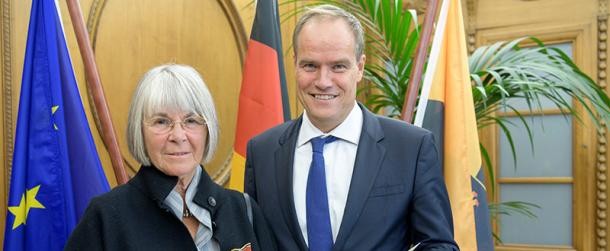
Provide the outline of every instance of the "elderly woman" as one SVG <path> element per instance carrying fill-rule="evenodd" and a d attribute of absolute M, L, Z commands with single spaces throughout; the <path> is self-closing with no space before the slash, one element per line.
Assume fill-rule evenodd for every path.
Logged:
<path fill-rule="evenodd" d="M 218 143 L 218 122 L 212 97 L 199 74 L 192 67 L 170 64 L 156 67 L 147 72 L 141 80 L 133 96 L 129 112 L 127 138 L 130 152 L 142 165 L 136 175 L 128 183 L 92 200 L 82 219 L 69 239 L 65 250 L 275 250 L 275 244 L 264 218 L 255 203 L 241 193 L 225 189 L 214 183 L 200 164 L 211 160 Z"/>

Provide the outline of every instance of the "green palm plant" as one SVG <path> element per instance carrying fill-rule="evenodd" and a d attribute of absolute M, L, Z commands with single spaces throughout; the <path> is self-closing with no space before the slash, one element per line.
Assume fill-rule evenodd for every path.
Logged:
<path fill-rule="evenodd" d="M 601 121 L 608 122 L 610 115 L 610 104 L 608 96 L 596 85 L 594 81 L 581 71 L 564 52 L 556 48 L 546 47 L 542 42 L 534 37 L 516 39 L 508 42 L 498 42 L 494 44 L 477 48 L 469 58 L 469 67 L 473 84 L 473 95 L 478 127 L 482 128 L 495 124 L 503 131 L 510 146 L 513 160 L 516 166 L 515 146 L 505 118 L 495 114 L 499 111 L 513 111 L 521 121 L 525 128 L 533 148 L 532 136 L 527 122 L 524 118 L 508 99 L 520 99 L 525 101 L 529 110 L 542 109 L 541 99 L 550 100 L 564 115 L 574 115 L 579 121 L 582 116 L 574 108 L 572 101 L 582 106 L 591 119 L 599 126 Z M 538 206 L 532 203 L 514 201 L 502 203 L 490 204 L 490 213 L 494 216 L 516 213 L 530 217 L 535 217 L 530 209 Z M 491 178 L 494 174 L 489 156 L 485 148 L 481 146 L 481 151 L 486 163 Z M 534 42 L 532 46 L 522 48 L 518 45 L 527 40 Z M 492 192 L 496 188 L 492 184 Z"/>
<path fill-rule="evenodd" d="M 573 115 L 580 120 L 582 116 L 574 108 L 572 100 L 582 106 L 589 116 L 599 126 L 601 121 L 607 122 L 610 118 L 610 105 L 609 98 L 595 82 L 580 70 L 565 53 L 556 48 L 546 47 L 542 42 L 534 37 L 516 39 L 508 42 L 500 42 L 487 46 L 483 46 L 475 50 L 469 59 L 469 67 L 473 84 L 473 95 L 478 127 L 482 128 L 494 124 L 498 125 L 507 137 L 515 164 L 516 160 L 514 145 L 510 131 L 507 125 L 508 121 L 502 117 L 496 116 L 496 111 L 514 111 L 525 127 L 532 145 L 532 137 L 528 124 L 516 108 L 507 99 L 520 99 L 525 101 L 529 110 L 542 109 L 541 99 L 546 99 L 550 101 L 565 115 Z M 528 39 L 533 42 L 533 46 L 522 48 L 518 45 Z M 482 152 L 488 165 L 491 166 L 486 150 L 482 147 Z M 566 100 L 566 95 L 571 98 Z"/>
<path fill-rule="evenodd" d="M 610 119 L 610 104 L 608 96 L 596 85 L 594 81 L 581 71 L 566 54 L 558 49 L 545 46 L 542 42 L 532 37 L 505 42 L 500 42 L 476 49 L 469 58 L 469 65 L 478 129 L 497 124 L 507 137 L 512 153 L 515 166 L 517 157 L 507 119 L 496 115 L 498 111 L 514 111 L 529 133 L 530 144 L 534 145 L 528 123 L 508 99 L 523 99 L 530 110 L 541 109 L 542 99 L 549 99 L 564 115 L 573 115 L 580 120 L 582 116 L 574 108 L 572 101 L 582 106 L 588 115 L 599 126 Z M 366 30 L 367 52 L 368 61 L 365 67 L 365 76 L 366 84 L 358 91 L 364 98 L 364 102 L 372 111 L 392 117 L 399 117 L 404 101 L 416 45 L 419 40 L 420 28 L 415 23 L 413 14 L 404 9 L 402 0 L 389 1 L 369 0 L 321 0 L 317 1 L 300 1 L 300 8 L 281 14 L 285 20 L 303 11 L 307 6 L 328 3 L 344 8 L 360 19 Z M 529 202 L 512 201 L 500 203 L 490 203 L 489 207 L 492 217 L 517 213 L 530 217 L 535 217 L 531 209 L 538 206 Z M 481 144 L 481 151 L 491 182 L 491 194 L 495 194 L 495 174 L 487 151 Z M 523 48 L 518 45 L 528 41 L 533 45 Z M 287 4 L 297 2 L 294 0 L 281 2 Z M 567 94 L 572 100 L 566 99 L 561 93 Z"/>

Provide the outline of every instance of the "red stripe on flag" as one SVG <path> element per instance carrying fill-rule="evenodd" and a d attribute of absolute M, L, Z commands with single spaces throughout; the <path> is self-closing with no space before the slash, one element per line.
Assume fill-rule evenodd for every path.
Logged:
<path fill-rule="evenodd" d="M 242 156 L 246 156 L 246 144 L 249 139 L 265 130 L 284 122 L 283 116 L 282 101 L 279 69 L 277 59 L 277 52 L 272 48 L 264 44 L 254 40 L 250 40 L 248 44 L 248 49 L 239 99 L 239 106 L 234 150 Z"/>

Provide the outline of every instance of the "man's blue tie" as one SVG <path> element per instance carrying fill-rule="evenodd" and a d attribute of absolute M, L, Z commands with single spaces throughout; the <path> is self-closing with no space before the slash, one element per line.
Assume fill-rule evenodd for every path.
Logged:
<path fill-rule="evenodd" d="M 307 230 L 309 251 L 323 251 L 332 250 L 333 243 L 330 219 L 325 172 L 325 165 L 323 153 L 324 144 L 334 142 L 337 138 L 333 136 L 329 136 L 325 138 L 319 137 L 311 139 L 312 149 L 313 154 L 307 182 L 306 195 L 306 210 Z"/>

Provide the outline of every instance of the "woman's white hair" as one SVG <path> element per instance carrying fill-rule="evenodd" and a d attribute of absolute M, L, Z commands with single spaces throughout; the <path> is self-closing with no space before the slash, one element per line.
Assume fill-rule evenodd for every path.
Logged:
<path fill-rule="evenodd" d="M 190 66 L 174 64 L 165 64 L 153 68 L 144 74 L 134 92 L 129 110 L 127 134 L 127 141 L 129 150 L 136 160 L 144 165 L 151 165 L 150 159 L 145 148 L 143 132 L 142 126 L 145 119 L 150 117 L 156 112 L 163 110 L 174 110 L 194 113 L 204 118 L 207 125 L 208 136 L 207 141 L 203 155 L 203 162 L 206 163 L 212 159 L 218 143 L 219 128 L 213 99 L 207 87 L 199 73 Z"/>

